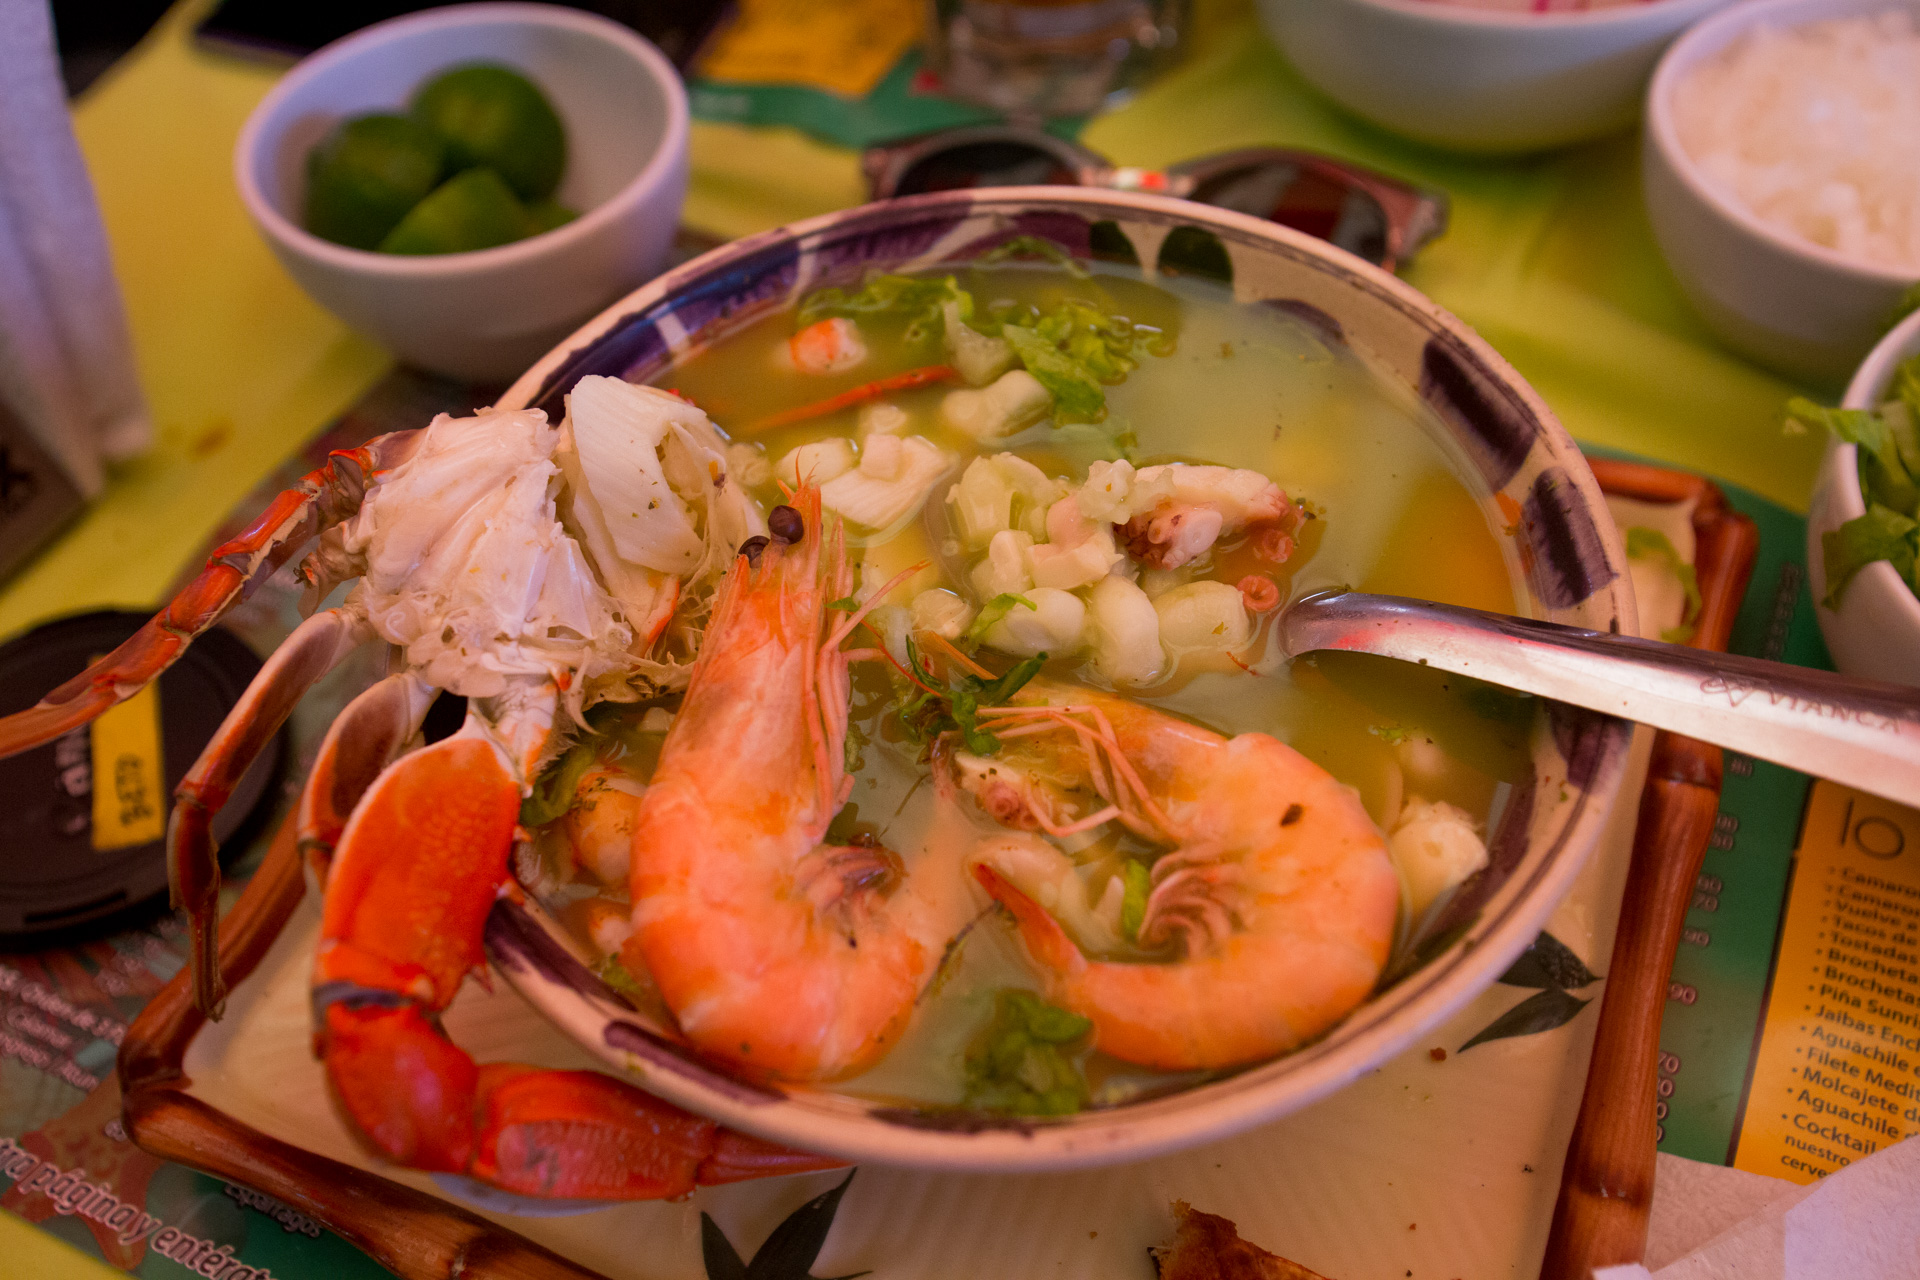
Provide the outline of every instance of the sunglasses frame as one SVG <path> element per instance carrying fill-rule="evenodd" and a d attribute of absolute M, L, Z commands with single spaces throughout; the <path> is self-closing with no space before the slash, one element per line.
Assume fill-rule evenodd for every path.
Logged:
<path fill-rule="evenodd" d="M 1288 165 L 1332 183 L 1360 191 L 1378 204 L 1387 221 L 1385 255 L 1376 265 L 1391 273 L 1444 231 L 1451 204 L 1445 192 L 1420 186 L 1316 152 L 1288 148 L 1254 147 L 1203 156 L 1159 170 L 1117 166 L 1093 150 L 1035 128 L 1013 125 L 980 125 L 938 130 L 875 144 L 862 153 L 862 167 L 873 201 L 898 195 L 903 181 L 916 166 L 946 151 L 973 145 L 1000 143 L 1028 146 L 1050 157 L 1075 175 L 1075 186 L 1162 193 L 1184 198 L 1220 174 L 1268 163 Z"/>

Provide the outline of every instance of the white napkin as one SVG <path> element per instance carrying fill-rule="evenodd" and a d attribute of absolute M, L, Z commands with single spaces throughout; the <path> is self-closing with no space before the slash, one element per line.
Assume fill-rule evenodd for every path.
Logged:
<path fill-rule="evenodd" d="M 67 110 L 46 0 L 0 0 L 0 403 L 62 467 L 83 494 L 91 497 L 103 484 L 102 459 L 123 458 L 147 447 L 152 429 L 137 379 L 124 307 L 112 269 L 105 232 Z"/>
<path fill-rule="evenodd" d="M 1807 1186 L 1664 1155 L 1659 1156 L 1646 1264 L 1596 1268 L 1593 1280 L 1911 1280 L 1920 1275 L 1920 1138 L 1909 1138 Z"/>

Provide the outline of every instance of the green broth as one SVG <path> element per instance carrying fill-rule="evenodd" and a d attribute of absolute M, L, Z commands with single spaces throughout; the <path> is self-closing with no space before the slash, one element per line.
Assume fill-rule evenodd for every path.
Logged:
<path fill-rule="evenodd" d="M 1112 268 L 1081 279 L 1056 269 L 1009 265 L 959 273 L 978 301 L 1045 307 L 1063 296 L 1083 297 L 1161 333 L 1158 350 L 1108 393 L 1104 422 L 1029 429 L 983 446 L 943 424 L 938 409 L 950 386 L 928 386 L 887 397 L 912 418 L 909 428 L 961 459 L 1008 450 L 1077 483 L 1095 459 L 1203 462 L 1259 470 L 1317 515 L 1300 530 L 1295 556 L 1272 573 L 1284 597 L 1342 585 L 1509 612 L 1523 609 L 1516 555 L 1487 498 L 1445 446 L 1446 431 L 1416 397 L 1347 347 L 1325 343 L 1310 326 L 1280 310 L 1236 304 L 1221 287 L 1185 278 L 1150 280 Z M 1184 658 L 1164 681 L 1126 694 L 1229 735 L 1253 731 L 1278 736 L 1357 791 L 1376 823 L 1389 824 L 1407 795 L 1454 804 L 1485 824 L 1493 815 L 1502 786 L 1527 772 L 1531 709 L 1466 681 L 1417 667 L 1350 655 L 1324 654 L 1288 664 L 1263 626 L 1237 663 Z M 795 374 L 785 358 L 793 314 L 766 315 L 689 357 L 660 382 L 707 410 L 722 430 L 778 459 L 797 445 L 855 434 L 861 413 L 852 408 L 758 433 L 753 423 L 889 374 L 942 361 L 939 339 L 915 345 L 897 324 L 860 322 L 871 353 L 856 369 L 825 376 Z M 984 817 L 942 813 L 924 761 L 892 713 L 900 692 L 887 665 L 856 664 L 850 717 L 854 789 L 828 838 L 870 835 L 901 855 L 907 869 L 956 899 L 949 921 L 958 932 L 985 904 L 959 870 L 956 849 L 989 829 Z M 837 1088 L 912 1105 L 958 1105 L 965 1095 L 964 1048 L 992 1007 L 995 987 L 1040 987 L 1014 935 L 996 917 L 977 922 L 929 992 L 904 1040 L 877 1066 Z M 935 484 L 924 512 L 887 541 L 859 547 L 862 583 L 870 586 L 922 559 L 931 563 L 889 600 L 941 585 L 970 596 L 943 499 L 957 472 Z M 1183 1082 L 1094 1055 L 1085 1064 L 1096 1105 Z M 1049 662 L 1049 678 L 1099 683 L 1079 657 Z M 1118 859 L 1111 840 L 1075 856 Z M 782 499 L 771 481 L 755 491 L 769 507 Z M 622 899 L 622 885 L 599 895 Z"/>

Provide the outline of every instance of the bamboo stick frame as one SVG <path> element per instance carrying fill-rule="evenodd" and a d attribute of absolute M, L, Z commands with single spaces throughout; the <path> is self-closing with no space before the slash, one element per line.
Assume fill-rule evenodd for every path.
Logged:
<path fill-rule="evenodd" d="M 1721 748 L 1661 730 L 1654 740 L 1586 1085 L 1567 1153 L 1540 1280 L 1588 1280 L 1594 1267 L 1640 1262 L 1645 1252 L 1657 1153 L 1655 1114 L 1659 1033 L 1679 937 L 1719 806 L 1722 777 Z M 1653 502 L 1697 501 L 1692 520 L 1696 541 L 1695 569 L 1702 603 L 1690 646 L 1724 653 L 1752 572 L 1759 539 L 1753 521 L 1729 508 L 1721 489 L 1699 476 L 1631 462 L 1593 458 L 1590 463 L 1604 493 Z"/>

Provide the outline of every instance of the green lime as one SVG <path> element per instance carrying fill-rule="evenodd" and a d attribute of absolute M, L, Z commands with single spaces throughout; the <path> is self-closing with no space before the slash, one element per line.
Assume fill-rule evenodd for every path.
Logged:
<path fill-rule="evenodd" d="M 566 224 L 579 216 L 577 211 L 566 207 L 553 200 L 547 199 L 530 205 L 527 211 L 534 227 L 534 234 L 552 230 Z"/>
<path fill-rule="evenodd" d="M 490 168 L 470 168 L 451 177 L 413 207 L 378 247 L 382 252 L 419 255 L 457 253 L 493 247 L 526 237 L 534 230 L 527 211 L 501 177 Z"/>
<path fill-rule="evenodd" d="M 566 165 L 567 147 L 564 126 L 541 90 L 524 76 L 501 65 L 474 64 L 447 71 L 416 91 L 409 110 L 415 119 L 438 132 L 448 142 L 453 169 L 484 165 L 494 167 L 523 201 L 539 201 L 554 193 Z"/>
<path fill-rule="evenodd" d="M 308 154 L 304 222 L 307 230 L 329 241 L 362 249 L 374 249 L 415 204 L 435 188 L 446 169 L 447 145 L 437 134 L 407 116 L 375 114 L 344 121 Z"/>

